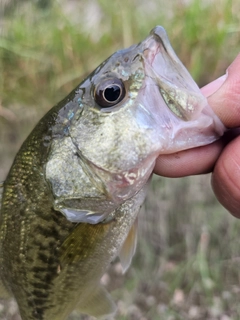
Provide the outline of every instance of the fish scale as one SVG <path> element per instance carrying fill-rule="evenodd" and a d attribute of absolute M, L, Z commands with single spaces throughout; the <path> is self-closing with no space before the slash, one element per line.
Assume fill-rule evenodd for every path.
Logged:
<path fill-rule="evenodd" d="M 36 133 L 46 134 L 48 130 L 48 126 L 42 121 L 36 129 L 35 134 L 26 141 L 16 159 L 7 179 L 8 183 L 4 185 L 4 195 L 3 210 L 1 214 L 3 221 L 1 225 L 1 265 L 5 266 L 2 272 L 5 278 L 11 278 L 11 283 L 10 288 L 14 293 L 16 290 L 16 298 L 23 307 L 24 311 L 22 317 L 28 319 L 36 319 L 36 312 L 39 319 L 45 319 L 41 315 L 44 311 L 45 307 L 43 307 L 49 295 L 49 283 L 56 275 L 55 271 L 59 262 L 59 258 L 55 254 L 58 249 L 61 237 L 66 237 L 68 230 L 65 222 L 59 223 L 63 220 L 61 215 L 54 213 L 55 215 L 48 215 L 52 208 L 49 186 L 43 181 L 41 172 L 36 173 L 36 168 L 41 168 L 41 158 L 47 150 L 46 146 L 43 146 L 36 137 Z M 16 238 L 21 238 L 19 249 L 16 243 L 11 241 L 13 233 Z M 35 289 L 36 285 L 39 286 L 39 281 L 45 293 L 44 295 Z M 16 260 L 14 264 L 8 258 L 14 256 Z M 27 299 L 22 297 L 22 290 L 27 295 Z M 29 191 L 33 195 L 30 199 L 28 195 Z M 18 196 L 12 198 L 12 193 Z M 12 213 L 4 215 L 5 211 Z M 21 223 L 19 229 L 19 220 L 25 223 Z M 34 305 L 34 312 L 30 311 Z M 19 276 L 19 270 L 23 275 Z M 34 250 L 37 246 L 39 251 Z M 28 309 L 30 314 L 26 314 Z M 72 228 L 71 223 L 68 227 Z"/>
<path fill-rule="evenodd" d="M 1 252 L 6 252 L 1 258 L 1 265 L 5 266 L 2 274 L 7 278 L 11 277 L 10 289 L 14 292 L 20 308 L 22 319 L 56 319 L 63 319 L 73 309 L 72 305 L 67 311 L 64 292 L 74 286 L 72 293 L 75 297 L 73 304 L 78 297 L 77 288 L 81 286 L 81 281 L 77 282 L 84 272 L 90 269 L 89 265 L 82 269 L 79 260 L 89 257 L 97 244 L 98 238 L 105 238 L 109 228 L 109 224 L 101 224 L 97 226 L 86 224 L 73 224 L 67 221 L 63 215 L 53 210 L 51 193 L 48 186 L 41 178 L 41 172 L 36 176 L 34 181 L 31 180 L 31 188 L 25 188 L 26 178 L 20 175 L 27 175 L 31 179 L 32 163 L 36 161 L 46 147 L 33 143 L 36 141 L 35 136 L 26 141 L 16 159 L 13 168 L 7 179 L 8 183 L 4 189 L 4 210 L 13 212 L 12 215 L 5 215 L 3 210 L 2 214 L 5 218 L 1 226 L 7 225 L 7 228 L 1 228 L 2 245 Z M 22 248 L 18 253 L 18 248 L 11 241 L 12 233 L 18 238 L 17 230 L 25 241 L 21 241 Z M 24 226 L 18 230 L 14 225 L 21 217 L 24 209 Z M 28 191 L 38 190 L 38 196 L 28 199 Z M 37 132 L 48 134 L 44 124 L 42 128 L 36 128 Z M 13 199 L 12 194 L 18 194 L 21 199 L 21 207 L 17 197 Z M 9 258 L 12 254 L 16 260 L 14 264 L 10 263 Z M 13 252 L 9 252 L 10 248 L 9 241 L 14 245 Z M 19 277 L 19 268 L 23 271 Z M 101 251 L 105 249 L 101 244 Z M 8 250 L 3 250 L 6 245 Z M 125 225 L 129 228 L 126 220 Z M 35 162 L 35 166 L 40 165 Z M 39 208 L 34 211 L 34 207 Z M 117 224 L 116 221 L 110 223 Z M 21 182 L 21 188 L 18 187 Z M 99 255 L 99 251 L 95 248 Z"/>

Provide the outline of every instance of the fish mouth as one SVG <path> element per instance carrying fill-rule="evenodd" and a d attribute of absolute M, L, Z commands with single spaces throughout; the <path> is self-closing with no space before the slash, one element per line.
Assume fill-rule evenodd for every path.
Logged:
<path fill-rule="evenodd" d="M 142 122 L 151 117 L 151 126 L 155 133 L 152 143 L 155 146 L 152 148 L 160 154 L 167 154 L 176 152 L 209 144 L 218 139 L 223 135 L 225 128 L 221 121 L 215 114 L 208 104 L 207 99 L 203 95 L 199 88 L 185 67 L 181 62 L 175 53 L 170 43 L 166 32 L 163 27 L 157 26 L 151 31 L 149 36 L 144 41 L 139 44 L 138 49 L 142 56 L 145 72 L 145 80 L 138 96 L 138 100 L 144 107 L 147 111 L 144 116 Z"/>
<path fill-rule="evenodd" d="M 190 121 L 198 118 L 205 106 L 206 102 L 198 87 L 188 72 L 175 53 L 171 45 L 166 32 L 163 27 L 158 26 L 151 30 L 150 35 L 143 43 L 143 55 L 145 63 L 146 72 L 148 76 L 154 79 L 159 88 L 162 97 L 168 108 L 179 118 L 184 121 Z"/>

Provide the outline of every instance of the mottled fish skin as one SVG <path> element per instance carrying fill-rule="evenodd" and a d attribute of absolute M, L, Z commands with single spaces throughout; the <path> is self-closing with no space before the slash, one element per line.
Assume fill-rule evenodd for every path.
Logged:
<path fill-rule="evenodd" d="M 123 204 L 115 212 L 115 219 L 107 223 L 95 225 L 89 224 L 79 224 L 68 222 L 63 215 L 52 208 L 53 199 L 51 189 L 43 176 L 49 145 L 48 138 L 39 140 L 38 136 L 44 137 L 56 120 L 57 111 L 65 104 L 64 100 L 55 110 L 44 117 L 23 145 L 15 160 L 4 186 L 3 203 L 3 209 L 1 215 L 1 269 L 6 287 L 10 289 L 18 303 L 23 320 L 44 319 L 60 320 L 66 318 L 69 313 L 80 303 L 88 297 L 88 291 L 95 290 L 100 280 L 101 275 L 105 272 L 111 260 L 116 256 L 121 245 L 135 220 L 140 206 L 145 196 L 143 189 L 137 195 Z"/>
<path fill-rule="evenodd" d="M 118 52 L 105 61 L 85 80 L 62 101 L 48 112 L 40 121 L 23 144 L 16 157 L 3 186 L 0 222 L 0 266 L 2 282 L 10 293 L 15 297 L 18 304 L 22 320 L 65 320 L 74 309 L 96 316 L 113 313 L 115 308 L 109 296 L 99 284 L 102 276 L 111 262 L 118 254 L 123 257 L 123 269 L 128 268 L 135 250 L 136 240 L 136 221 L 139 210 L 145 198 L 147 182 L 151 176 L 155 161 L 159 153 L 168 153 L 209 143 L 217 139 L 224 132 L 224 127 L 206 104 L 206 101 L 189 75 L 172 51 L 162 27 L 156 27 L 146 39 L 139 44 Z M 96 101 L 96 87 L 107 79 L 122 79 L 127 94 L 115 105 L 103 109 Z M 127 250 L 126 241 L 129 241 L 129 257 Z M 124 253 L 119 253 L 123 246 Z"/>

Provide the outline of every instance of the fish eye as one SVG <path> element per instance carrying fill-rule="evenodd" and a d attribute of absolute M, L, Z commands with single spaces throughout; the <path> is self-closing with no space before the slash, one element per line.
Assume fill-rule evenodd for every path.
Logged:
<path fill-rule="evenodd" d="M 97 85 L 94 92 L 94 98 L 96 102 L 100 107 L 104 108 L 111 107 L 115 105 L 121 101 L 125 96 L 126 92 L 124 84 L 120 79 L 116 78 L 108 78 L 110 79 L 106 79 Z"/>

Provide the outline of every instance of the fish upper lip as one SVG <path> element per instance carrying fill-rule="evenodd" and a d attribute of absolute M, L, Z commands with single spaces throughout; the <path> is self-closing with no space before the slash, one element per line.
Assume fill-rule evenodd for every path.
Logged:
<path fill-rule="evenodd" d="M 158 49 L 160 44 L 164 49 L 165 51 L 173 61 L 174 62 L 178 65 L 182 65 L 182 64 L 177 56 L 170 43 L 167 33 L 163 27 L 161 26 L 157 26 L 151 30 L 150 33 L 149 37 L 146 40 L 149 38 L 154 39 L 158 44 Z M 158 53 L 157 51 L 156 54 Z"/>
<path fill-rule="evenodd" d="M 142 42 L 143 48 L 143 53 L 147 51 L 147 50 L 151 50 L 154 56 L 159 53 L 160 49 L 159 51 L 160 45 L 161 45 L 168 54 L 172 57 L 172 56 L 176 56 L 171 46 L 166 32 L 164 28 L 160 26 L 157 26 L 151 30 L 149 36 Z"/>

